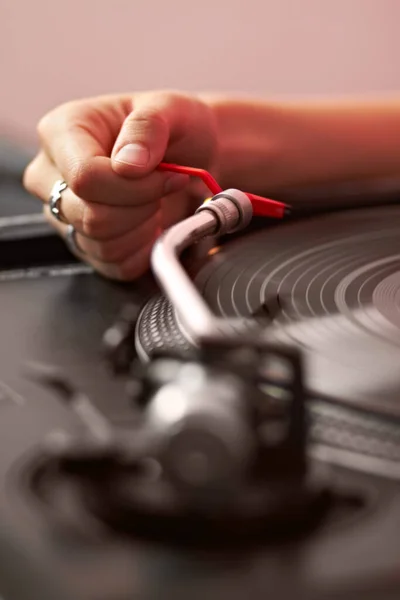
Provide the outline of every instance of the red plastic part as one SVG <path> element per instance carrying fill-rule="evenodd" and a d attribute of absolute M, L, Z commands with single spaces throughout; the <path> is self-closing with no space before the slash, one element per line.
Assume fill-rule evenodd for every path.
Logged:
<path fill-rule="evenodd" d="M 254 213 L 256 216 L 260 216 L 276 218 L 283 218 L 289 209 L 289 206 L 281 202 L 273 200 L 245 192 L 252 204 Z M 163 171 L 174 172 L 200 178 L 208 188 L 213 195 L 215 195 L 223 191 L 221 187 L 208 171 L 203 169 L 161 162 L 158 168 Z"/>

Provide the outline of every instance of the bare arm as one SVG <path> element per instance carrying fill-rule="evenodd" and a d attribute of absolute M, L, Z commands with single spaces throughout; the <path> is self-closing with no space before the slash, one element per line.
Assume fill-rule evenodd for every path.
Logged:
<path fill-rule="evenodd" d="M 214 97 L 206 99 L 213 106 L 217 120 L 220 148 L 217 169 L 221 182 L 254 191 L 280 190 L 290 186 L 299 186 L 317 183 L 373 179 L 400 176 L 400 97 L 374 100 L 342 100 L 290 102 L 273 104 L 269 101 L 241 100 Z"/>

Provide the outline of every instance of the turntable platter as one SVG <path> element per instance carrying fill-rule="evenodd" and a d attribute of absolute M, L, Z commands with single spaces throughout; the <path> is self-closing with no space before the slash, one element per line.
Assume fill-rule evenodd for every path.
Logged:
<path fill-rule="evenodd" d="M 225 317 L 240 316 L 249 317 L 263 304 L 282 307 L 278 314 L 267 327 L 272 340 L 300 346 L 305 354 L 308 386 L 313 394 L 338 398 L 368 408 L 400 415 L 400 283 L 400 207 L 393 206 L 326 215 L 249 233 L 214 250 L 204 265 L 199 268 L 193 280 L 212 310 L 218 315 Z M 190 345 L 188 337 L 180 328 L 173 309 L 165 298 L 160 296 L 152 299 L 143 310 L 137 328 L 138 349 L 143 356 L 149 356 L 157 348 L 184 348 Z M 260 325 L 267 325 L 260 316 Z"/>

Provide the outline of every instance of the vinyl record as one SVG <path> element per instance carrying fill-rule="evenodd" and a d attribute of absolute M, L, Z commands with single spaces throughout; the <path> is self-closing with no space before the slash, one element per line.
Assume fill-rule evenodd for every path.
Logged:
<path fill-rule="evenodd" d="M 337 398 L 361 406 L 400 415 L 400 207 L 395 206 L 336 213 L 248 233 L 214 250 L 194 277 L 195 284 L 215 314 L 223 317 L 250 316 L 265 302 L 276 315 L 267 328 L 272 340 L 296 345 L 304 351 L 307 387 L 315 395 Z M 190 346 L 190 340 L 180 328 L 170 302 L 160 295 L 152 299 L 143 310 L 137 326 L 137 347 L 143 357 L 150 356 L 155 349 L 179 348 L 184 349 Z M 259 324 L 266 326 L 262 318 Z"/>

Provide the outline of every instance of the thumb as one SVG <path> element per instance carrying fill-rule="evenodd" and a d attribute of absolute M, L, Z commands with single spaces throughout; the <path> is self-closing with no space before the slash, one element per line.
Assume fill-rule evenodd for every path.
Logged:
<path fill-rule="evenodd" d="M 123 176 L 134 177 L 142 176 L 154 170 L 163 159 L 169 142 L 171 125 L 161 107 L 146 106 L 136 108 L 126 117 L 116 141 L 111 156 L 111 160 L 114 171 Z"/>

